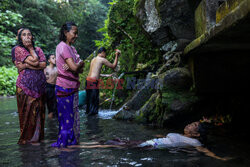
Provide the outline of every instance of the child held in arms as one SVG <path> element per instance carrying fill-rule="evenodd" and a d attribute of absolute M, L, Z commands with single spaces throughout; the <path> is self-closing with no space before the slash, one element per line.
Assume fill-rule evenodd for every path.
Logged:
<path fill-rule="evenodd" d="M 55 92 L 55 86 L 57 77 L 57 73 L 56 62 L 55 56 L 54 54 L 50 54 L 47 59 L 49 64 L 48 65 L 44 70 L 44 71 L 46 78 L 46 102 L 48 110 L 48 118 L 52 119 L 52 118 L 57 116 L 57 106 Z"/>

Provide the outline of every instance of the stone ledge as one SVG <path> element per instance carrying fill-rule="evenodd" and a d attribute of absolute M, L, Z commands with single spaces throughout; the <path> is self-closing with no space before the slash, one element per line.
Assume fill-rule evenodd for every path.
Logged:
<path fill-rule="evenodd" d="M 234 0 L 234 2 L 236 3 L 235 1 L 241 2 L 237 4 L 240 4 L 232 10 L 225 16 L 223 18 L 221 21 L 209 29 L 209 30 L 193 41 L 184 49 L 184 55 L 189 55 L 195 52 L 199 52 L 200 48 L 201 49 L 205 52 L 204 48 L 210 49 L 219 49 L 218 47 L 213 47 L 218 45 L 219 42 L 219 45 L 224 44 L 225 46 L 221 48 L 222 49 L 234 47 L 240 47 L 240 49 L 249 49 L 249 45 L 248 44 L 236 46 L 233 46 L 234 42 L 232 45 L 227 45 L 227 42 L 231 42 L 226 40 L 222 42 L 221 41 L 216 43 L 212 43 L 214 42 L 208 44 L 213 38 L 220 35 L 224 35 L 228 37 L 227 32 L 231 27 L 235 27 L 238 25 L 240 25 L 242 20 L 250 18 L 250 0 Z M 241 29 L 237 30 L 241 32 Z"/>

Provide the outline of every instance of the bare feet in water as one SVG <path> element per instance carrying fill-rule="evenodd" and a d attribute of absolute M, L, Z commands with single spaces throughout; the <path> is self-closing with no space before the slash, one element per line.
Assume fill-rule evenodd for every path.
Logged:
<path fill-rule="evenodd" d="M 76 151 L 74 149 L 68 148 L 60 148 L 61 151 L 69 152 Z"/>
<path fill-rule="evenodd" d="M 40 146 L 40 143 L 31 143 L 31 145 L 36 146 Z"/>

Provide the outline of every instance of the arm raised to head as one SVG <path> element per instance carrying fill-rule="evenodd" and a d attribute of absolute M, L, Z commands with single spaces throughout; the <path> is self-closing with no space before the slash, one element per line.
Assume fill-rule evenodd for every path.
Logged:
<path fill-rule="evenodd" d="M 116 54 L 114 62 L 113 63 L 113 64 L 108 61 L 107 59 L 103 58 L 102 63 L 108 67 L 114 69 L 115 69 L 118 63 L 118 58 L 120 54 L 120 51 L 116 51 L 115 56 Z"/>

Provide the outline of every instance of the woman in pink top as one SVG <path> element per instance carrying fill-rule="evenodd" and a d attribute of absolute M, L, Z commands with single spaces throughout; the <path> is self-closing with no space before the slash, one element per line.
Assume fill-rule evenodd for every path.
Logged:
<path fill-rule="evenodd" d="M 80 85 L 79 79 L 79 75 L 83 70 L 84 62 L 80 60 L 80 58 L 76 50 L 72 45 L 76 40 L 78 36 L 78 30 L 76 24 L 72 22 L 68 22 L 62 26 L 60 32 L 60 40 L 61 42 L 57 45 L 56 50 L 56 61 L 58 73 L 57 77 L 56 86 L 57 106 L 58 112 L 59 130 L 57 142 L 52 144 L 53 147 L 66 147 L 69 145 L 75 145 L 79 143 L 80 131 L 80 122 L 78 108 L 78 89 Z M 65 69 L 65 66 L 68 66 L 68 70 Z"/>

